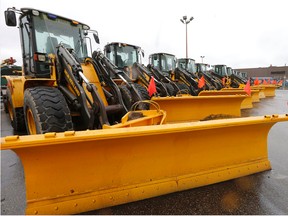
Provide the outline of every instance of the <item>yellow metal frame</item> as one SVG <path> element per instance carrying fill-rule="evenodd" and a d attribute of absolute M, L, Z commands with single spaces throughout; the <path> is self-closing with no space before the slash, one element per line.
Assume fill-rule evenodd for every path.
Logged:
<path fill-rule="evenodd" d="M 132 127 L 140 126 L 157 125 L 161 125 L 165 123 L 166 123 L 166 112 L 162 110 L 143 110 L 139 111 L 133 111 L 129 112 L 122 117 L 121 122 L 121 123 L 114 125 L 111 126 L 107 125 L 103 125 L 103 129 L 121 128 Z M 143 117 L 137 119 L 129 120 L 129 116 L 135 114 L 139 114 Z"/>
<path fill-rule="evenodd" d="M 244 95 L 221 95 L 217 96 L 193 96 L 171 97 L 152 97 L 151 100 L 156 102 L 160 105 L 161 109 L 166 111 L 167 114 L 166 121 L 169 122 L 198 121 L 210 115 L 215 114 L 222 114 L 236 116 L 241 116 L 241 107 L 242 101 L 248 96 Z M 150 109 L 156 109 L 152 106 L 150 106 Z"/>
<path fill-rule="evenodd" d="M 1 150 L 12 149 L 21 160 L 25 175 L 27 205 L 26 214 L 73 214 L 125 203 L 215 183 L 271 169 L 267 152 L 267 137 L 270 129 L 276 122 L 288 121 L 288 115 L 275 115 L 267 116 L 208 121 L 204 122 L 184 123 L 101 130 L 83 131 L 79 132 L 69 131 L 62 133 L 49 133 L 42 135 L 20 136 L 11 136 L 1 139 Z"/>

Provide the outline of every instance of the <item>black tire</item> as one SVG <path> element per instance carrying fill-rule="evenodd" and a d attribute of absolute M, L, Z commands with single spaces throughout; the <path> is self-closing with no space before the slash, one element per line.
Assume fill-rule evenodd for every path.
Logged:
<path fill-rule="evenodd" d="M 191 94 L 191 93 L 188 86 L 186 84 L 182 83 L 178 83 L 180 82 L 176 83 L 177 87 L 181 90 L 180 91 L 176 93 L 178 94 Z"/>
<path fill-rule="evenodd" d="M 213 83 L 217 91 L 218 90 L 222 89 L 222 88 L 221 84 L 215 81 L 214 83 Z"/>
<path fill-rule="evenodd" d="M 169 94 L 165 87 L 166 86 L 162 83 L 156 83 L 156 88 L 158 95 L 158 96 L 163 97 L 169 96 Z"/>
<path fill-rule="evenodd" d="M 1 97 L 2 101 L 1 101 L 3 104 L 5 113 L 8 113 L 8 105 L 7 102 L 8 104 L 7 99 L 7 93 L 5 94 L 3 94 L 3 90 L 1 88 Z"/>
<path fill-rule="evenodd" d="M 134 86 L 141 98 L 140 97 L 141 102 L 143 100 L 150 100 L 150 97 L 148 92 L 146 88 L 141 85 L 137 83 L 133 83 Z M 147 103 L 140 103 L 137 107 L 137 109 L 142 110 L 149 110 L 149 104 Z M 133 98 L 133 104 L 138 101 L 139 101 L 139 98 Z"/>
<path fill-rule="evenodd" d="M 4 103 L 4 107 L 6 106 L 7 108 L 7 112 L 9 115 L 12 127 L 13 127 L 14 131 L 19 132 L 24 132 L 26 131 L 26 127 L 24 117 L 23 107 L 15 108 L 13 105 L 12 101 L 12 97 L 11 93 L 9 89 L 7 89 L 6 94 L 6 102 L 5 100 L 6 105 Z"/>
<path fill-rule="evenodd" d="M 172 85 L 173 84 L 167 83 L 163 83 L 166 88 L 169 95 L 170 96 L 176 96 L 176 92 Z"/>
<path fill-rule="evenodd" d="M 68 106 L 64 97 L 60 91 L 57 88 L 41 86 L 42 87 L 38 87 L 30 88 L 26 89 L 24 95 L 24 111 L 25 121 L 27 129 L 28 134 L 41 134 L 49 132 L 62 132 L 70 130 L 73 130 L 73 125 L 72 120 Z"/>
<path fill-rule="evenodd" d="M 129 90 L 126 85 L 123 85 L 119 86 L 119 87 L 122 97 L 124 104 L 126 107 L 126 109 L 130 111 L 133 103 L 132 96 L 131 92 Z"/>

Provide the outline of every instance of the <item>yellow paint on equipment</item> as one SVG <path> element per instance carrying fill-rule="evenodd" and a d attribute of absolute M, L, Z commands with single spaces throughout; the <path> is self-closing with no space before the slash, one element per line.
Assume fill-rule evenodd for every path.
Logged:
<path fill-rule="evenodd" d="M 251 86 L 251 90 L 259 90 L 259 98 L 262 99 L 266 97 L 265 94 L 265 87 L 257 85 L 258 86 Z"/>
<path fill-rule="evenodd" d="M 107 125 L 103 125 L 103 129 L 122 128 L 139 126 L 158 125 L 163 125 L 161 124 L 166 123 L 166 112 L 162 110 L 143 110 L 139 111 L 131 111 L 122 117 L 121 122 L 120 124 L 113 125 L 111 126 Z M 136 115 L 136 118 L 135 120 L 133 116 L 134 115 Z M 137 118 L 138 115 L 139 116 L 140 114 L 140 118 Z M 132 120 L 128 120 L 131 118 L 132 118 Z"/>
<path fill-rule="evenodd" d="M 169 122 L 197 121 L 202 119 L 212 114 L 223 114 L 237 116 L 241 117 L 241 102 L 247 97 L 244 95 L 221 95 L 219 96 L 193 96 L 171 97 L 152 97 L 152 101 L 156 102 L 160 105 L 161 109 L 165 110 L 167 113 L 166 121 Z M 150 109 L 156 109 L 152 106 L 150 106 Z"/>
<path fill-rule="evenodd" d="M 247 94 L 246 90 L 245 92 L 243 88 L 223 88 L 222 87 L 221 92 L 230 92 L 232 96 L 233 95 L 241 93 L 239 94 L 243 95 Z M 260 102 L 260 98 L 259 93 L 260 95 L 260 90 L 258 90 L 254 89 L 256 90 L 251 90 L 251 95 L 253 104 L 255 102 Z"/>
<path fill-rule="evenodd" d="M 126 128 L 57 133 L 52 136 L 39 135 L 21 136 L 16 136 L 1 138 L 1 150 L 11 149 L 18 155 L 23 165 L 25 176 L 27 205 L 25 214 L 74 214 L 130 202 L 224 181 L 271 169 L 267 152 L 267 137 L 270 129 L 276 122 L 288 121 L 288 115 L 275 115 L 269 116 L 254 117 L 172 124 L 145 126 Z"/>
<path fill-rule="evenodd" d="M 244 100 L 242 101 L 241 106 L 240 108 L 243 109 L 253 108 L 252 99 L 252 93 L 250 97 L 245 91 L 241 90 L 232 90 L 220 91 L 214 90 L 216 91 L 201 91 L 199 94 L 199 96 L 211 96 L 228 95 L 242 95 L 246 96 Z"/>
<path fill-rule="evenodd" d="M 266 97 L 274 97 L 275 95 L 275 91 L 277 88 L 277 86 L 272 84 L 269 85 L 269 84 L 265 85 L 261 85 L 259 86 L 264 87 L 264 93 Z"/>

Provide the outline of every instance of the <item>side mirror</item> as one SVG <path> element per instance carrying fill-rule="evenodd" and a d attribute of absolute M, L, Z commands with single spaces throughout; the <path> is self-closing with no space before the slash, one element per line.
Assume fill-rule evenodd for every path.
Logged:
<path fill-rule="evenodd" d="M 9 26 L 15 27 L 17 24 L 16 15 L 14 11 L 6 10 L 8 11 L 3 12 L 5 13 L 5 17 L 6 25 Z"/>
<path fill-rule="evenodd" d="M 99 34 L 93 33 L 93 36 L 96 42 L 96 43 L 100 44 L 100 41 L 98 35 Z"/>
<path fill-rule="evenodd" d="M 109 45 L 105 47 L 106 54 L 107 53 L 111 53 L 111 47 Z"/>
<path fill-rule="evenodd" d="M 144 50 L 141 50 L 141 52 L 144 59 Z"/>

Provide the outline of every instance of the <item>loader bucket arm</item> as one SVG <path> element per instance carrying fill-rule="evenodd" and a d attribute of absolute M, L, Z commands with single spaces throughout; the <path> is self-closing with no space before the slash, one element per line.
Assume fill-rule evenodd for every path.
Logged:
<path fill-rule="evenodd" d="M 134 100 L 135 101 L 143 100 L 142 96 L 140 95 L 131 79 L 130 78 L 123 70 L 121 70 L 114 65 L 103 53 L 96 51 L 94 51 L 93 56 L 94 61 L 95 61 L 102 65 L 109 73 L 109 74 L 113 74 L 116 78 L 120 78 L 127 86 L 131 93 Z"/>
<path fill-rule="evenodd" d="M 270 129 L 276 122 L 288 121 L 288 115 L 252 117 L 238 119 L 218 120 L 202 122 L 147 126 L 128 128 L 57 133 L 49 133 L 41 135 L 25 136 L 13 136 L 1 138 L 1 150 L 11 149 L 17 154 L 21 161 L 24 169 L 27 205 L 25 214 L 74 214 L 135 201 L 224 181 L 271 169 L 267 152 L 267 137 Z"/>
<path fill-rule="evenodd" d="M 150 64 L 148 64 L 147 67 L 153 74 L 157 79 L 163 83 L 170 83 L 172 85 L 176 92 L 181 92 L 181 91 L 178 86 L 177 86 L 173 80 L 171 80 L 170 76 L 167 75 L 162 72 L 157 68 Z"/>
<path fill-rule="evenodd" d="M 113 80 L 109 73 L 104 66 L 97 61 L 96 61 L 92 59 L 88 58 L 85 60 L 92 64 L 97 74 L 101 81 L 102 82 L 103 82 L 111 88 L 112 94 L 109 93 L 108 99 L 109 98 L 115 100 L 115 103 L 118 103 L 123 107 L 124 111 L 124 112 L 128 112 L 128 110 L 124 104 L 122 96 L 118 86 L 117 85 Z M 108 94 L 107 92 L 106 94 Z"/>
<path fill-rule="evenodd" d="M 109 124 L 108 118 L 105 109 L 105 107 L 100 96 L 97 91 L 96 87 L 87 80 L 83 73 L 81 65 L 73 54 L 73 50 L 68 50 L 64 45 L 60 44 L 57 49 L 57 56 L 63 68 L 64 69 L 59 69 L 58 73 L 60 83 L 61 83 L 59 87 L 66 96 L 66 98 L 71 98 L 71 94 L 68 94 L 69 90 L 64 90 L 67 89 L 63 83 L 64 78 L 68 84 L 69 83 L 73 90 L 79 104 L 79 107 L 81 112 L 81 116 L 84 120 L 84 124 L 86 124 L 85 128 L 90 129 L 101 128 L 103 124 Z M 90 101 L 85 92 L 82 85 L 85 81 L 87 90 L 91 93 L 93 100 L 94 101 Z M 88 107 L 87 100 L 90 104 L 92 109 L 90 110 Z"/>
<path fill-rule="evenodd" d="M 66 98 L 70 99 L 70 103 L 71 103 L 75 104 L 75 108 L 78 109 L 77 108 L 81 110 L 81 114 L 84 121 L 86 125 L 86 128 L 88 128 L 90 124 L 91 115 L 88 107 L 86 101 L 86 95 L 84 90 L 79 82 L 80 78 L 79 76 L 79 72 L 83 72 L 80 64 L 73 56 L 64 46 L 60 44 L 57 49 L 57 57 L 61 67 L 58 68 L 58 83 L 59 88 L 61 91 L 66 97 Z M 75 94 L 71 94 L 67 87 L 67 83 L 68 83 L 72 86 L 73 92 Z M 74 103 L 76 103 L 77 100 L 77 105 Z"/>
<path fill-rule="evenodd" d="M 156 82 L 156 87 L 157 93 L 162 95 L 163 96 L 168 96 L 169 94 L 166 88 L 163 83 L 156 78 L 153 75 L 151 71 L 150 71 L 144 66 L 139 63 L 135 62 L 133 65 L 133 69 L 137 71 L 138 75 L 138 79 L 141 79 L 141 82 L 148 88 L 150 81 L 151 77 L 153 76 L 154 78 L 155 84 Z M 149 77 L 149 81 L 148 82 L 147 77 Z"/>
<path fill-rule="evenodd" d="M 181 81 L 186 84 L 189 88 L 191 93 L 195 96 L 198 95 L 199 90 L 198 89 L 198 83 L 193 77 L 191 73 L 189 73 L 183 69 L 178 67 L 176 67 L 174 71 L 175 75 L 175 78 Z"/>
<path fill-rule="evenodd" d="M 204 72 L 206 80 L 207 78 L 211 84 L 218 90 L 222 89 L 224 86 L 221 79 L 217 77 L 214 77 L 211 73 L 207 72 Z"/>
<path fill-rule="evenodd" d="M 244 80 L 244 79 L 240 77 L 235 74 L 231 74 L 230 76 L 233 81 L 234 79 L 236 83 L 237 82 L 239 84 L 246 84 L 247 80 Z"/>
<path fill-rule="evenodd" d="M 148 89 L 149 83 L 150 77 L 154 75 L 147 69 L 142 65 L 139 63 L 135 62 L 132 67 L 132 70 L 136 71 L 138 76 L 138 80 L 140 79 L 144 86 L 145 85 Z M 155 77 L 154 78 L 155 82 L 159 82 Z"/>

